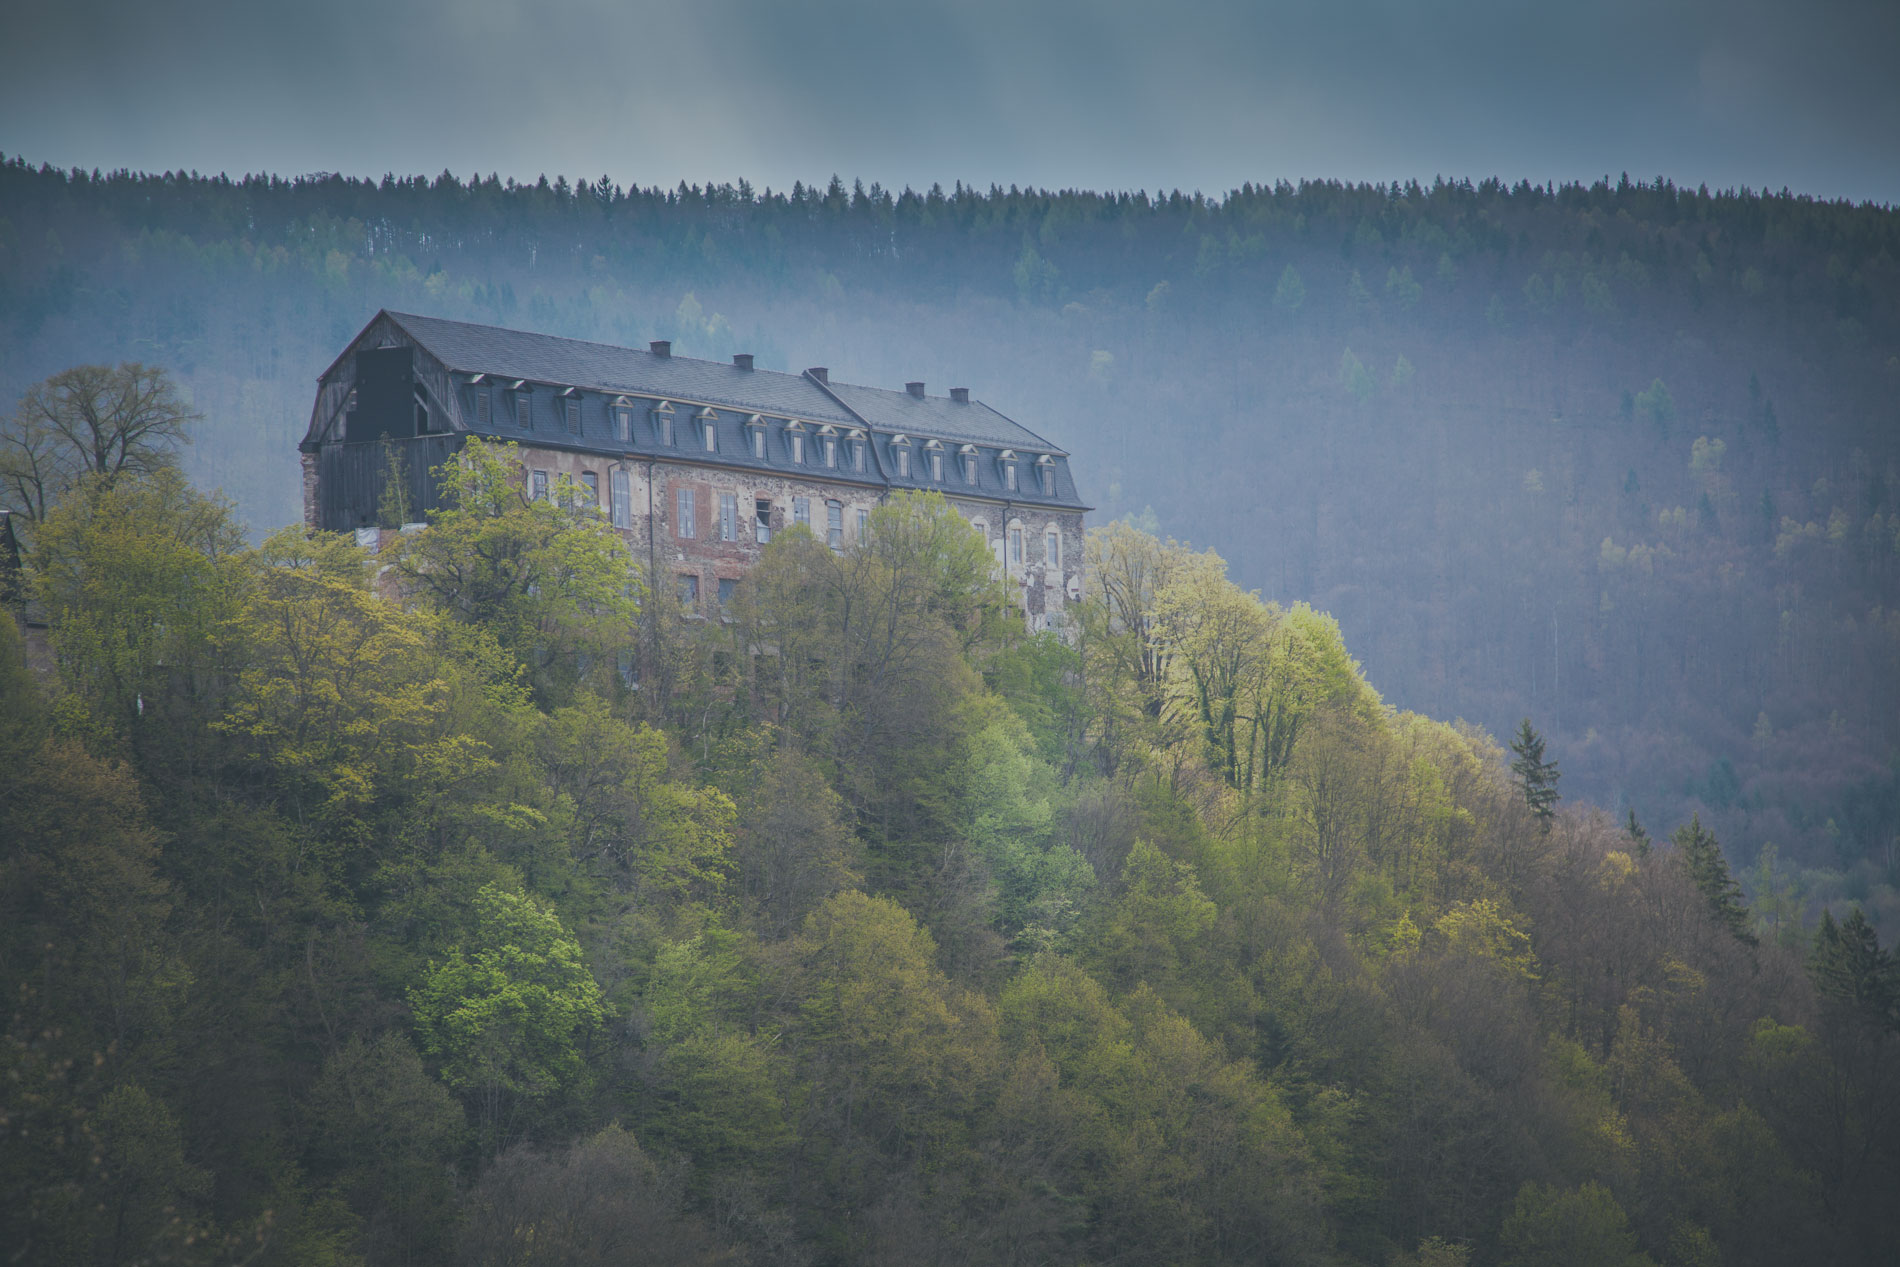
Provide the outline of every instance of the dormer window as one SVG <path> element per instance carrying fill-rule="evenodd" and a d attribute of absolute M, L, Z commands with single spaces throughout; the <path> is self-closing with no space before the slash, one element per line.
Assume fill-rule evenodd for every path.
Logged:
<path fill-rule="evenodd" d="M 973 485 L 977 484 L 978 480 L 977 452 L 974 446 L 964 444 L 959 451 L 963 479 L 966 484 Z"/>
<path fill-rule="evenodd" d="M 517 382 L 513 389 L 517 425 L 524 430 L 533 430 L 533 419 L 532 394 L 525 383 Z"/>
<path fill-rule="evenodd" d="M 943 483 L 944 475 L 944 454 L 940 442 L 933 440 L 926 443 L 930 479 L 934 482 Z"/>
<path fill-rule="evenodd" d="M 717 453 L 717 414 L 709 408 L 705 408 L 695 417 L 701 428 L 704 451 L 711 453 Z"/>
<path fill-rule="evenodd" d="M 492 425 L 492 396 L 489 388 L 485 385 L 479 385 L 473 388 L 474 409 L 477 425 L 484 427 Z"/>
<path fill-rule="evenodd" d="M 766 457 L 767 432 L 763 418 L 757 414 L 752 414 L 747 420 L 746 424 L 752 456 L 755 460 L 764 461 Z"/>
<path fill-rule="evenodd" d="M 823 461 L 825 467 L 832 469 L 837 468 L 838 448 L 838 442 L 835 434 L 826 433 L 821 438 Z"/>
<path fill-rule="evenodd" d="M 673 424 L 674 410 L 668 401 L 659 401 L 651 410 L 657 442 L 664 446 L 671 446 L 674 442 Z"/>
<path fill-rule="evenodd" d="M 582 426 L 581 401 L 577 391 L 570 389 L 562 394 L 564 420 L 566 429 L 570 434 L 577 435 L 581 434 Z"/>
<path fill-rule="evenodd" d="M 633 413 L 631 402 L 625 397 L 619 397 L 613 402 L 612 411 L 616 439 L 620 444 L 629 445 L 633 443 L 632 417 Z"/>
<path fill-rule="evenodd" d="M 1017 457 L 1014 451 L 1004 450 L 1000 456 L 1004 487 L 1005 491 L 1014 492 L 1018 490 Z"/>
<path fill-rule="evenodd" d="M 786 436 L 791 463 L 795 465 L 804 465 L 805 436 L 802 424 L 795 421 L 787 425 Z"/>
<path fill-rule="evenodd" d="M 860 431 L 852 431 L 850 438 L 851 461 L 853 470 L 862 474 L 866 469 L 866 443 L 864 433 Z"/>
<path fill-rule="evenodd" d="M 1037 468 L 1040 481 L 1042 495 L 1046 497 L 1053 497 L 1055 493 L 1055 468 L 1053 458 L 1045 454 L 1037 459 Z"/>

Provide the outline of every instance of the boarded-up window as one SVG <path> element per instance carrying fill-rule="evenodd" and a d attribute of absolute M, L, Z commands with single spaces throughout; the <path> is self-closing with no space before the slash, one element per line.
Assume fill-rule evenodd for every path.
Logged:
<path fill-rule="evenodd" d="M 474 388 L 474 400 L 477 425 L 486 426 L 492 425 L 492 397 L 489 389 L 485 386 Z"/>
<path fill-rule="evenodd" d="M 570 434 L 580 435 L 582 427 L 581 404 L 579 399 L 570 397 L 563 402 L 566 429 Z"/>
<path fill-rule="evenodd" d="M 614 408 L 614 414 L 616 438 L 621 444 L 632 444 L 632 408 L 625 406 L 618 406 Z"/>
<path fill-rule="evenodd" d="M 525 391 L 517 392 L 515 399 L 516 421 L 518 426 L 523 429 L 533 429 L 533 417 L 532 398 L 531 394 Z"/>

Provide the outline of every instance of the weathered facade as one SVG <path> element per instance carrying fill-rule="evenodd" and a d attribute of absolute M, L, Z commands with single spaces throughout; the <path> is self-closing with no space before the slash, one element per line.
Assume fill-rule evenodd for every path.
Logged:
<path fill-rule="evenodd" d="M 754 369 L 749 355 L 727 364 L 673 356 L 664 341 L 643 350 L 381 311 L 322 375 L 303 451 L 305 522 L 315 530 L 371 529 L 392 514 L 419 522 L 440 503 L 431 471 L 472 436 L 515 442 L 529 474 L 531 495 L 548 496 L 564 475 L 595 501 L 649 566 L 656 585 L 671 583 L 690 607 L 715 612 L 773 535 L 798 522 L 840 550 L 860 538 L 872 507 L 895 490 L 939 490 L 983 533 L 1034 630 L 1061 628 L 1082 587 L 1083 506 L 1069 472 L 1068 454 L 958 388 L 939 398 L 912 382 L 901 392 L 831 382 L 823 367 L 797 375 Z"/>

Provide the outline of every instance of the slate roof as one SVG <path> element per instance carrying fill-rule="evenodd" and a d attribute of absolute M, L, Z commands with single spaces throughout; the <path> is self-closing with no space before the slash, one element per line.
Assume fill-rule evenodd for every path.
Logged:
<path fill-rule="evenodd" d="M 979 401 L 962 402 L 812 378 L 498 327 L 385 311 L 372 321 L 322 377 L 330 381 L 384 319 L 395 325 L 454 375 L 486 375 L 489 421 L 477 423 L 473 388 L 464 384 L 450 393 L 457 429 L 543 447 L 589 452 L 623 451 L 813 478 L 1075 508 L 1082 506 L 1064 451 Z M 632 434 L 622 441 L 612 407 L 617 395 L 633 396 Z M 1018 488 L 1005 490 L 999 453 L 1008 448 L 1018 453 Z M 822 426 L 838 427 L 837 466 L 824 467 Z M 869 434 L 866 469 L 856 470 L 849 437 L 860 429 Z M 806 423 L 802 462 L 793 462 L 787 419 Z M 516 411 L 523 394 L 506 390 L 513 380 L 525 380 L 533 426 L 523 427 Z M 965 481 L 959 445 L 979 445 L 976 482 Z M 932 440 L 943 442 L 944 480 L 931 480 L 927 454 Z M 909 475 L 899 476 L 891 439 L 910 437 Z M 755 457 L 749 418 L 762 415 L 766 437 L 764 459 Z M 1044 496 L 1036 459 L 1046 454 L 1053 458 L 1053 490 Z M 673 423 L 669 444 L 654 411 L 657 399 L 671 402 Z M 701 406 L 710 406 L 718 449 L 705 450 Z M 571 430 L 565 415 L 565 397 L 579 394 L 579 426 Z M 326 422 L 313 416 L 309 443 L 317 441 Z"/>
<path fill-rule="evenodd" d="M 876 428 L 905 434 L 981 443 L 1042 452 L 1061 453 L 1060 449 L 978 400 L 960 404 L 946 397 L 916 397 L 904 392 L 831 382 L 828 390 L 854 413 Z"/>
<path fill-rule="evenodd" d="M 766 411 L 814 420 L 848 423 L 856 420 L 806 377 L 766 370 L 744 370 L 727 363 L 659 355 L 646 351 L 528 332 L 394 312 L 386 315 L 451 370 L 612 392 L 632 392 L 732 406 L 750 412 Z"/>

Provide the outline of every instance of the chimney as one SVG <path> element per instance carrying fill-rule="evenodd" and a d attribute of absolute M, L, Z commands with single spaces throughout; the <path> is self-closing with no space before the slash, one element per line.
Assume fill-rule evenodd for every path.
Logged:
<path fill-rule="evenodd" d="M 651 354 L 664 358 L 671 357 L 671 343 L 667 340 L 652 340 L 649 345 Z"/>
<path fill-rule="evenodd" d="M 969 404 L 969 387 L 952 387 L 950 391 L 950 398 L 954 403 L 963 404 Z"/>
<path fill-rule="evenodd" d="M 819 383 L 828 385 L 828 367 L 810 367 L 806 372 L 812 379 Z"/>
<path fill-rule="evenodd" d="M 735 367 L 748 371 L 754 369 L 754 355 L 747 353 L 733 354 L 733 363 Z"/>
<path fill-rule="evenodd" d="M 907 393 L 913 397 L 921 399 L 925 397 L 925 383 L 921 381 L 906 382 L 905 387 Z"/>

